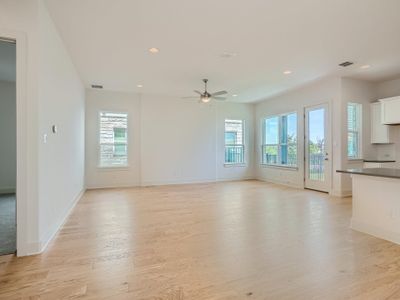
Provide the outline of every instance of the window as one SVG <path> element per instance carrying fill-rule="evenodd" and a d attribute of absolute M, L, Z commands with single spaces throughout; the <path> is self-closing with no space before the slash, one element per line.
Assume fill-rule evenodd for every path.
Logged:
<path fill-rule="evenodd" d="M 225 120 L 225 164 L 244 164 L 244 125 L 243 127 L 244 121 L 242 120 Z"/>
<path fill-rule="evenodd" d="M 347 108 L 347 117 L 348 139 L 348 148 L 347 146 L 348 159 L 361 159 L 362 157 L 361 141 L 362 133 L 361 134 L 362 126 L 362 105 L 355 103 L 348 103 Z"/>
<path fill-rule="evenodd" d="M 100 167 L 122 167 L 128 165 L 128 159 L 127 150 L 128 146 L 127 129 L 127 119 L 128 115 L 126 113 L 122 113 L 100 112 L 99 116 L 100 120 L 99 133 L 100 152 L 99 159 L 99 163 Z"/>
<path fill-rule="evenodd" d="M 262 163 L 268 165 L 274 165 L 292 167 L 297 167 L 297 114 L 295 113 L 281 115 L 269 117 L 263 120 L 263 134 L 262 157 Z"/>

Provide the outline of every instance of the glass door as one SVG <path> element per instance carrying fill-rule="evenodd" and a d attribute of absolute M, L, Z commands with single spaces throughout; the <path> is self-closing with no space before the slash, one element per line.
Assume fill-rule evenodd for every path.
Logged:
<path fill-rule="evenodd" d="M 307 188 L 325 192 L 329 192 L 330 186 L 330 178 L 331 166 L 329 152 L 330 147 L 329 143 L 330 139 L 329 137 L 328 108 L 328 104 L 323 104 L 317 106 L 307 107 L 305 110 L 305 188 Z"/>

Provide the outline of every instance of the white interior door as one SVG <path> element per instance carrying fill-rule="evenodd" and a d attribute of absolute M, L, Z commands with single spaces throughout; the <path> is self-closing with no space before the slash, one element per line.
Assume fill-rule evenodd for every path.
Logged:
<path fill-rule="evenodd" d="M 325 192 L 329 192 L 330 188 L 331 161 L 330 152 L 330 139 L 329 116 L 329 109 L 327 103 L 315 106 L 305 108 L 305 188 L 312 189 Z"/>

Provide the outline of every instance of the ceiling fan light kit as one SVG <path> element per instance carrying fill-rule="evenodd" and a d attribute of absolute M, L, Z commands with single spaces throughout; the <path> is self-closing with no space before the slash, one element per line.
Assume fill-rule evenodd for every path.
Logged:
<path fill-rule="evenodd" d="M 201 92 L 197 90 L 194 90 L 194 92 L 200 96 L 200 98 L 199 102 L 204 103 L 208 103 L 212 100 L 224 101 L 226 98 L 220 96 L 228 94 L 227 93 L 227 91 L 220 91 L 212 93 L 209 93 L 207 89 L 207 87 L 208 79 L 203 79 L 204 85 L 205 85 L 204 90 L 204 92 Z M 183 97 L 187 99 L 194 97 Z"/>
<path fill-rule="evenodd" d="M 211 98 L 212 97 L 205 96 L 201 96 L 201 102 L 206 103 L 210 102 Z"/>

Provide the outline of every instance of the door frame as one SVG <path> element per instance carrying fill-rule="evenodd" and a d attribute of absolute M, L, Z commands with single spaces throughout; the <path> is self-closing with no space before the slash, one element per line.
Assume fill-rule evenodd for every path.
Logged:
<path fill-rule="evenodd" d="M 27 58 L 28 54 L 27 47 L 27 36 L 25 32 L 15 31 L 0 28 L 0 37 L 6 39 L 15 41 L 16 45 L 16 135 L 16 215 L 16 256 L 23 256 L 31 254 L 31 244 L 28 233 L 30 225 L 36 224 L 38 220 L 35 219 L 36 214 L 32 211 L 36 208 L 31 206 L 28 211 L 28 177 L 29 170 L 28 165 L 30 155 L 28 149 L 29 144 L 28 137 L 29 123 L 27 119 L 28 115 L 27 88 Z M 33 202 L 31 205 L 35 205 Z"/>
<path fill-rule="evenodd" d="M 304 107 L 304 143 L 304 156 L 303 160 L 304 170 L 304 188 L 328 193 L 330 194 L 332 191 L 332 182 L 333 156 L 332 137 L 331 108 L 329 102 L 325 102 L 321 103 L 307 106 Z M 308 166 L 307 161 L 308 163 L 308 148 L 307 150 L 308 142 L 308 134 L 309 126 L 307 122 L 308 119 L 307 112 L 314 109 L 318 109 L 319 108 L 325 108 L 325 126 L 326 124 L 325 133 L 325 139 L 326 143 L 325 148 L 328 153 L 328 162 L 324 164 L 329 167 L 327 171 L 325 167 L 325 174 L 326 178 L 323 187 L 315 185 L 315 186 L 307 184 Z"/>

